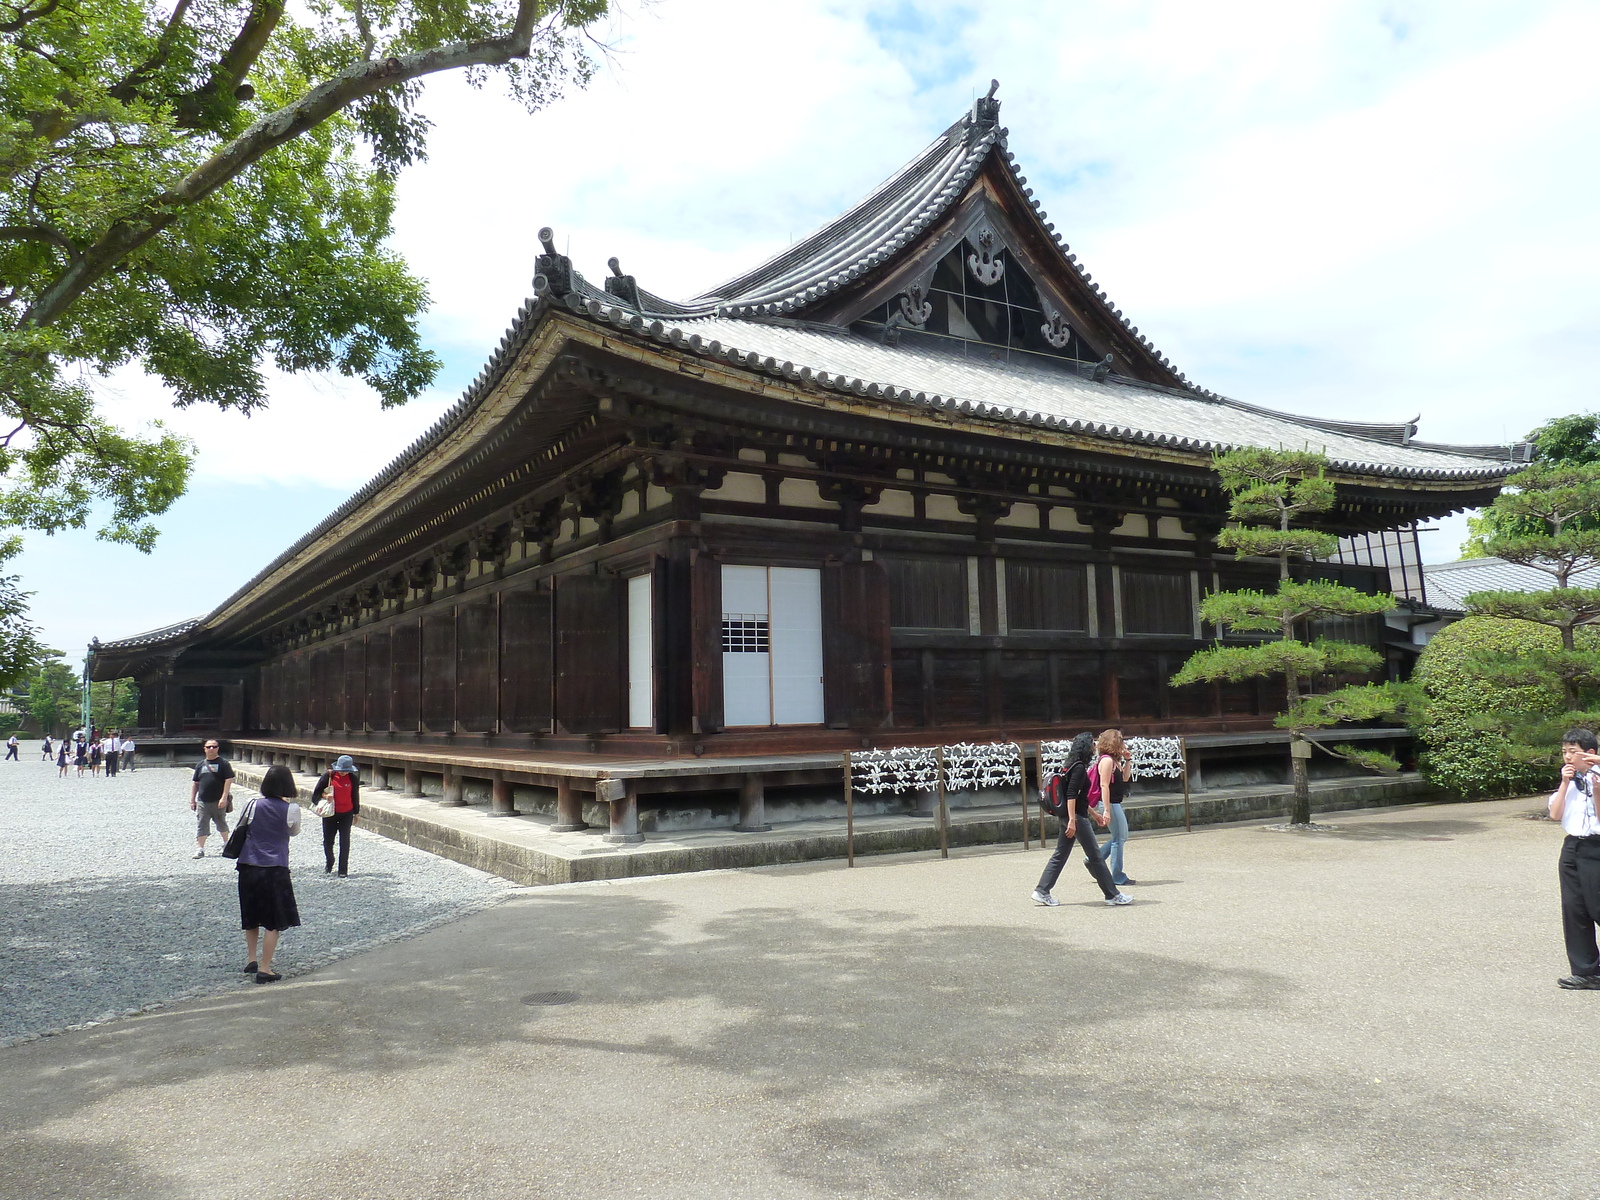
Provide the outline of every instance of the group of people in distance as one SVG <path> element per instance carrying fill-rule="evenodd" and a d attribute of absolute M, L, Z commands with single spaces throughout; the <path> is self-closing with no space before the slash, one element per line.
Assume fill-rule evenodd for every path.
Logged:
<path fill-rule="evenodd" d="M 1060 903 L 1051 893 L 1075 843 L 1082 848 L 1085 868 L 1100 887 L 1107 905 L 1120 906 L 1132 903 L 1132 898 L 1120 888 L 1137 884 L 1126 875 L 1124 865 L 1125 850 L 1129 829 L 1123 805 L 1132 776 L 1131 754 L 1120 731 L 1108 728 L 1097 737 L 1087 732 L 1078 734 L 1071 744 L 1065 765 L 1053 779 L 1044 781 L 1046 789 L 1054 785 L 1063 801 L 1057 845 L 1031 897 L 1037 905 L 1054 907 Z M 1104 854 L 1095 835 L 1093 825 L 1110 831 Z"/>
<path fill-rule="evenodd" d="M 124 737 L 121 731 L 102 731 L 92 726 L 87 729 L 80 728 L 70 736 L 56 741 L 46 734 L 41 741 L 42 761 L 56 761 L 59 778 L 66 778 L 70 767 L 76 766 L 77 777 L 82 777 L 86 770 L 95 776 L 116 777 L 120 770 L 132 771 L 135 766 L 136 743 L 131 735 Z M 12 735 L 7 744 L 6 760 L 19 760 L 17 735 Z"/>
<path fill-rule="evenodd" d="M 236 864 L 240 916 L 248 957 L 243 973 L 254 975 L 258 985 L 281 979 L 272 967 L 281 931 L 301 924 L 289 869 L 289 839 L 300 833 L 302 816 L 296 784 L 287 765 L 275 764 L 266 769 L 260 787 L 260 796 L 247 802 L 239 817 L 243 836 Z M 352 757 L 342 754 L 314 785 L 310 803 L 322 819 L 325 872 L 348 878 L 351 833 L 360 811 L 360 776 Z M 204 744 L 204 758 L 196 765 L 191 782 L 190 805 L 198 820 L 196 858 L 205 858 L 205 845 L 212 827 L 227 841 L 231 836 L 226 817 L 232 809 L 233 766 L 220 755 L 220 743 L 210 738 Z"/>

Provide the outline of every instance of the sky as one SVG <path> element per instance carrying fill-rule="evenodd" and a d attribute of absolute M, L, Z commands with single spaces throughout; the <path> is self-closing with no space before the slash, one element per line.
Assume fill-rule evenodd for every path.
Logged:
<path fill-rule="evenodd" d="M 1046 211 L 1112 301 L 1194 382 L 1225 395 L 1291 412 L 1365 420 L 1420 419 L 1423 440 L 1466 443 L 1513 441 L 1552 416 L 1591 410 L 1600 349 L 1600 233 L 1595 222 L 1600 79 L 1587 56 L 1600 39 L 1600 7 L 1591 3 L 1337 2 L 954 3 L 696 0 L 624 0 L 595 34 L 607 48 L 593 83 L 531 114 L 496 89 L 435 78 L 422 105 L 434 124 L 428 158 L 402 176 L 393 245 L 431 288 L 423 334 L 446 364 L 432 388 L 402 409 L 384 412 L 366 386 L 334 376 L 275 376 L 271 409 L 248 418 L 200 408 L 174 412 L 161 388 L 131 368 L 98 383 L 108 414 L 130 428 L 161 418 L 199 446 L 191 491 L 166 516 L 153 554 L 96 541 L 89 531 L 30 537 L 10 568 L 21 575 L 47 642 L 77 659 L 89 638 L 113 639 L 209 612 L 377 472 L 460 396 L 529 294 L 540 225 L 592 280 L 612 255 L 650 291 L 682 300 L 753 266 L 841 212 L 916 155 L 997 79 L 1009 145 Z M 1454 559 L 1465 524 L 1457 515 L 1422 536 L 1428 561 Z"/>

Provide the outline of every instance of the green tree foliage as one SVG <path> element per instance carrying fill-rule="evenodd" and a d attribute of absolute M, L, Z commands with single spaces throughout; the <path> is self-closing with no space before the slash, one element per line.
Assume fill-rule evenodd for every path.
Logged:
<path fill-rule="evenodd" d="M 1365 645 L 1301 636 L 1311 623 L 1327 617 L 1379 614 L 1395 606 L 1392 595 L 1373 596 L 1327 581 L 1294 581 L 1290 566 L 1295 559 L 1328 557 L 1338 546 L 1335 536 L 1298 525 L 1302 519 L 1333 508 L 1336 488 L 1325 476 L 1326 460 L 1321 454 L 1248 448 L 1218 455 L 1213 463 L 1230 498 L 1229 516 L 1237 523 L 1220 531 L 1217 544 L 1240 555 L 1276 557 L 1280 583 L 1273 593 L 1250 590 L 1213 593 L 1201 603 L 1201 618 L 1227 632 L 1277 634 L 1277 639 L 1249 645 L 1218 645 L 1196 652 L 1170 681 L 1176 687 L 1204 681 L 1283 678 L 1286 705 L 1276 724 L 1290 731 L 1292 748 L 1307 743 L 1306 730 L 1332 727 L 1342 721 L 1377 719 L 1405 710 L 1416 701 L 1416 692 L 1396 685 L 1346 686 L 1318 693 L 1315 684 L 1381 668 L 1382 656 Z M 1305 758 L 1292 755 L 1294 789 L 1291 822 L 1310 823 L 1310 797 Z M 1394 772 L 1399 768 L 1392 758 L 1375 751 L 1324 745 L 1320 748 L 1370 769 Z"/>
<path fill-rule="evenodd" d="M 1578 466 L 1600 463 L 1600 414 L 1576 414 L 1554 419 L 1527 434 L 1525 440 L 1536 443 L 1538 462 Z M 1466 558 L 1491 556 L 1488 543 L 1501 533 L 1528 532 L 1535 528 L 1522 519 L 1498 512 L 1492 507 L 1468 518 L 1469 536 L 1460 549 Z"/>
<path fill-rule="evenodd" d="M 1600 624 L 1600 588 L 1571 586 L 1574 575 L 1600 565 L 1600 463 L 1540 462 L 1512 475 L 1488 512 L 1493 533 L 1484 544 L 1488 553 L 1543 573 L 1553 586 L 1537 592 L 1479 591 L 1464 598 L 1470 614 L 1499 620 L 1510 628 L 1511 645 L 1486 637 L 1467 651 L 1459 669 L 1473 678 L 1485 713 L 1474 728 L 1503 743 L 1503 753 L 1516 763 L 1550 764 L 1562 726 L 1595 724 L 1597 714 L 1590 711 L 1600 699 L 1600 641 L 1592 636 Z M 1555 710 L 1537 699 L 1554 688 Z"/>
<path fill-rule="evenodd" d="M 29 616 L 28 600 L 32 593 L 23 591 L 16 575 L 0 575 L 0 689 L 8 689 L 26 682 L 35 670 L 38 663 L 53 652 L 46 650 L 38 640 L 36 628 Z M 0 564 L 20 550 L 20 539 L 13 537 L 0 542 Z"/>
<path fill-rule="evenodd" d="M 100 536 L 150 548 L 152 523 L 186 488 L 192 447 L 168 430 L 120 431 L 99 413 L 84 376 L 135 362 L 167 385 L 176 405 L 210 403 L 247 413 L 267 403 L 264 368 L 335 370 L 367 381 L 388 406 L 412 397 L 432 379 L 439 362 L 421 343 L 415 321 L 427 302 L 425 287 L 384 244 L 391 230 L 396 171 L 424 157 L 428 123 L 415 109 L 424 78 L 457 69 L 477 84 L 496 69 L 523 102 L 535 109 L 592 72 L 582 30 L 605 11 L 605 0 L 236 0 L 10 0 L 0 4 L 0 524 L 47 530 L 86 526 L 94 509 L 106 514 Z"/>
<path fill-rule="evenodd" d="M 1568 712 L 1559 678 L 1537 670 L 1487 680 L 1481 662 L 1506 662 L 1552 654 L 1560 649 L 1560 634 L 1551 626 L 1484 615 L 1470 615 L 1435 634 L 1419 658 L 1413 679 L 1430 697 L 1416 730 L 1426 749 L 1421 758 L 1422 771 L 1435 784 L 1466 796 L 1506 796 L 1524 794 L 1549 784 L 1559 760 L 1559 739 Z M 1600 651 L 1600 630 L 1580 630 L 1577 639 L 1580 649 Z"/>
<path fill-rule="evenodd" d="M 92 682 L 90 686 L 91 720 L 96 727 L 105 730 L 129 731 L 137 728 L 139 688 L 133 679 L 118 680 Z"/>
<path fill-rule="evenodd" d="M 53 735 L 66 732 L 75 727 L 81 715 L 82 693 L 80 675 L 58 658 L 53 658 L 38 666 L 29 686 L 27 701 L 27 713 L 36 721 L 42 731 Z"/>

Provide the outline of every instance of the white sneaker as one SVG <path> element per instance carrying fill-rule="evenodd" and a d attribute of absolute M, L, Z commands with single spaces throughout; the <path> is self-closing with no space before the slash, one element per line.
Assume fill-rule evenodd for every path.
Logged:
<path fill-rule="evenodd" d="M 1131 897 L 1124 893 L 1119 892 L 1116 896 L 1106 899 L 1105 903 L 1110 906 L 1115 906 L 1131 904 L 1133 902 Z"/>
<path fill-rule="evenodd" d="M 1032 894 L 1033 901 L 1038 905 L 1052 907 L 1059 906 L 1060 901 L 1050 894 L 1035 888 Z"/>
<path fill-rule="evenodd" d="M 205 850 L 202 848 L 196 851 L 191 857 L 195 859 L 200 859 L 205 857 Z"/>

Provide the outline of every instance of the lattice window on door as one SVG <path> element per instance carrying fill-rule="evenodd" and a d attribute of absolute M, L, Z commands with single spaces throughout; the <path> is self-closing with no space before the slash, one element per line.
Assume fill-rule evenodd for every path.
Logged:
<path fill-rule="evenodd" d="M 767 616 L 759 614 L 724 613 L 722 624 L 722 652 L 727 653 L 770 653 L 770 628 Z"/>

